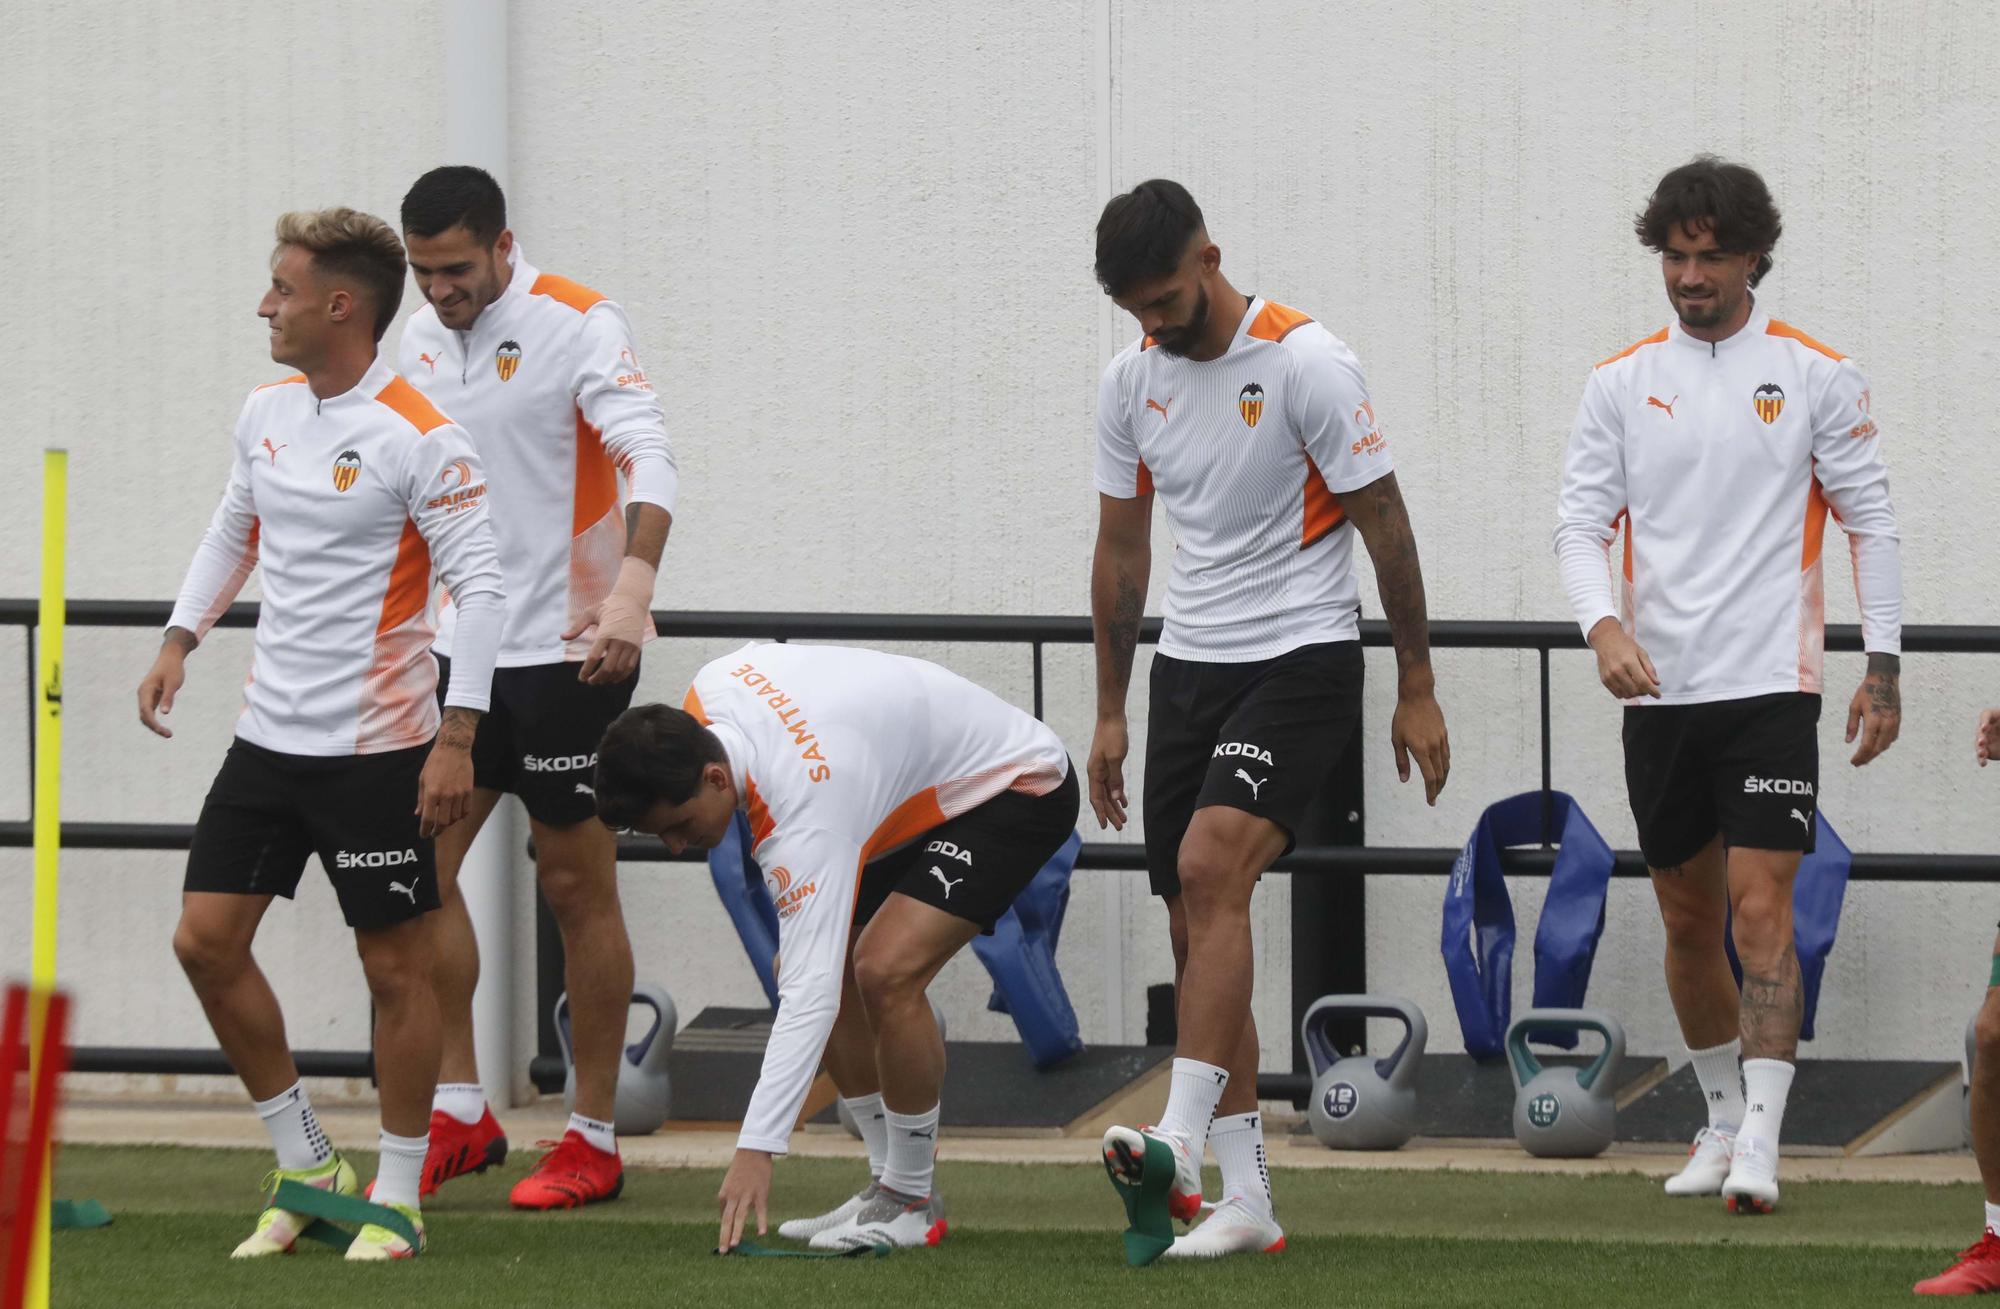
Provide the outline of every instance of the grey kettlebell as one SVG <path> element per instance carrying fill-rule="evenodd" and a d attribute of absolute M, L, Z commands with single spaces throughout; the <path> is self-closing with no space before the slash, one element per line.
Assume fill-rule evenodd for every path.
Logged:
<path fill-rule="evenodd" d="M 1416 1132 L 1418 1108 L 1416 1074 L 1427 1043 L 1427 1023 L 1417 1004 L 1399 997 L 1375 995 L 1335 995 L 1320 998 L 1309 1007 L 1301 1021 L 1301 1040 L 1315 1075 L 1307 1117 L 1314 1136 L 1327 1148 L 1354 1150 L 1394 1150 L 1406 1143 Z M 1333 1018 L 1351 1014 L 1400 1020 L 1405 1030 L 1401 1041 L 1389 1055 L 1378 1060 L 1361 1053 L 1342 1058 L 1326 1032 Z"/>
<path fill-rule="evenodd" d="M 863 1139 L 860 1128 L 844 1101 L 837 1097 L 835 1103 L 838 1120 L 850 1136 L 857 1140 Z M 930 1004 L 941 1038 L 945 1040 L 948 1036 L 945 1016 L 934 999 L 930 999 Z"/>
<path fill-rule="evenodd" d="M 1966 1024 L 1964 1035 L 1964 1072 L 1965 1080 L 1962 1089 L 1961 1119 L 1964 1141 L 1968 1146 L 1971 1142 L 1970 1084 L 1975 1062 L 1977 1041 L 1976 1030 L 1978 1015 L 1976 1011 Z"/>
<path fill-rule="evenodd" d="M 1509 1026 L 1505 1041 L 1511 1075 L 1517 1089 L 1513 1110 L 1514 1135 L 1526 1152 L 1541 1157 L 1589 1157 L 1601 1153 L 1614 1139 L 1616 1109 L 1614 1093 L 1618 1069 L 1624 1056 L 1625 1038 L 1621 1026 L 1605 1012 L 1580 1009 L 1542 1009 L 1525 1012 Z M 1596 1059 L 1586 1067 L 1543 1067 L 1528 1048 L 1527 1034 L 1540 1028 L 1598 1032 L 1606 1043 Z"/>
<path fill-rule="evenodd" d="M 614 1129 L 618 1135 L 643 1135 L 652 1133 L 666 1122 L 672 1105 L 668 1061 L 677 1028 L 677 1008 L 665 988 L 643 983 L 635 985 L 631 1002 L 653 1009 L 653 1021 L 640 1038 L 621 1049 L 613 1115 Z M 575 1111 L 575 1073 L 567 992 L 555 1004 L 554 1021 L 567 1070 L 564 1088 L 564 1108 Z"/>

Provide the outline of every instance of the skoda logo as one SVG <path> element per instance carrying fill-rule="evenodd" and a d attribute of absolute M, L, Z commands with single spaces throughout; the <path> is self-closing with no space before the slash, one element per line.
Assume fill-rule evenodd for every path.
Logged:
<path fill-rule="evenodd" d="M 1353 1084 L 1344 1081 L 1333 1083 L 1327 1087 L 1323 1095 L 1322 1107 L 1329 1120 L 1340 1121 L 1350 1115 L 1358 1105 L 1358 1091 Z"/>

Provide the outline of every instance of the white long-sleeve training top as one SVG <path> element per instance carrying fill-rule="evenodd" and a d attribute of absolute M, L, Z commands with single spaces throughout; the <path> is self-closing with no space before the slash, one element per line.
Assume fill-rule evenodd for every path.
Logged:
<path fill-rule="evenodd" d="M 1848 534 L 1867 651 L 1900 653 L 1901 581 L 1897 528 L 1867 382 L 1852 361 L 1755 308 L 1742 330 L 1714 345 L 1688 335 L 1678 322 L 1597 365 L 1587 382 L 1567 452 L 1554 539 L 1562 580 L 1577 621 L 1586 634 L 1601 619 L 1614 615 L 1652 659 L 1662 694 L 1629 703 L 1692 703 L 1823 688 L 1824 610 L 1821 547 L 1828 511 Z M 1615 600 L 1609 549 L 1624 525 L 1622 589 Z"/>
<path fill-rule="evenodd" d="M 352 390 L 320 401 L 300 375 L 260 387 L 248 397 L 236 426 L 230 480 L 183 583 L 170 623 L 204 637 L 255 568 L 261 568 L 263 596 L 237 737 L 281 753 L 324 756 L 376 753 L 421 745 L 434 738 L 439 722 L 428 598 L 434 565 L 462 607 L 460 647 L 446 702 L 485 711 L 505 607 L 501 571 L 488 522 L 485 479 L 468 436 L 378 357 Z"/>
<path fill-rule="evenodd" d="M 587 656 L 591 634 L 565 644 L 560 634 L 611 590 L 626 549 L 625 503 L 644 501 L 672 512 L 679 479 L 659 400 L 638 359 L 629 320 L 621 307 L 593 290 L 531 266 L 515 245 L 508 286 L 465 333 L 446 329 L 427 303 L 406 324 L 399 352 L 400 371 L 469 432 L 490 480 L 492 520 L 509 601 L 499 666 L 516 667 L 579 660 Z M 438 651 L 453 656 L 457 638 L 456 592 L 449 592 L 439 609 Z"/>
<path fill-rule="evenodd" d="M 740 1148 L 782 1153 L 805 1102 L 837 1014 L 862 865 L 1007 790 L 1042 796 L 1061 785 L 1070 768 L 1065 746 L 1050 728 L 981 687 L 929 662 L 857 648 L 753 643 L 700 669 L 684 705 L 721 740 L 780 924 L 779 1009 L 738 1142 Z"/>

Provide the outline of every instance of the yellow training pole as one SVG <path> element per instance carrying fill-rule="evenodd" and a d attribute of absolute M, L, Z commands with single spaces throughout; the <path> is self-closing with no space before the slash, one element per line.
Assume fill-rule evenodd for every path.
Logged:
<path fill-rule="evenodd" d="M 33 828 L 35 871 L 31 975 L 33 989 L 31 1050 L 39 1050 L 48 997 L 56 988 L 57 901 L 60 829 L 59 804 L 62 687 L 61 659 L 65 620 L 65 569 L 67 450 L 48 449 L 44 461 L 42 573 L 39 603 L 38 710 L 35 762 Z M 49 1302 L 49 1245 L 52 1180 L 46 1161 L 35 1217 L 35 1233 L 25 1294 L 26 1309 L 47 1309 Z"/>

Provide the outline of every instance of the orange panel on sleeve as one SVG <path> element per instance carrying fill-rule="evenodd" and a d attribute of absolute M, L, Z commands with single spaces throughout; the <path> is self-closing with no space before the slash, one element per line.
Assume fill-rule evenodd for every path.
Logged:
<path fill-rule="evenodd" d="M 940 804 L 936 787 L 930 787 L 906 799 L 879 824 L 864 847 L 862 859 L 864 863 L 884 852 L 894 848 L 943 823 L 946 817 Z"/>
<path fill-rule="evenodd" d="M 1810 570 L 1821 558 L 1828 506 L 1821 483 L 1816 475 L 1812 480 L 1804 517 L 1801 571 Z"/>
<path fill-rule="evenodd" d="M 1595 367 L 1600 368 L 1632 354 L 1644 346 L 1662 343 L 1668 339 L 1670 329 L 1662 328 L 1657 332 L 1599 362 Z"/>
<path fill-rule="evenodd" d="M 1329 488 L 1316 464 L 1308 457 L 1308 467 L 1303 489 L 1304 506 L 1301 550 L 1308 548 L 1337 528 L 1345 521 L 1344 509 Z"/>
<path fill-rule="evenodd" d="M 588 423 L 581 411 L 576 410 L 576 458 L 572 536 L 581 536 L 615 508 L 617 497 L 616 471 L 603 446 L 600 430 Z"/>
<path fill-rule="evenodd" d="M 532 294 L 552 298 L 580 312 L 586 311 L 607 298 L 594 290 L 566 278 L 551 274 L 545 273 L 539 275 L 530 289 Z"/>
<path fill-rule="evenodd" d="M 434 405 L 431 401 L 407 381 L 399 376 L 392 379 L 375 397 L 377 401 L 392 409 L 421 432 L 427 433 L 450 422 Z"/>
<path fill-rule="evenodd" d="M 1251 325 L 1248 334 L 1252 337 L 1277 342 L 1281 341 L 1297 328 L 1313 321 L 1311 316 L 1268 300 Z"/>
<path fill-rule="evenodd" d="M 1150 469 L 1142 459 L 1137 464 L 1137 472 L 1135 488 L 1135 497 L 1141 497 L 1153 494 L 1154 490 L 1153 478 Z"/>
<path fill-rule="evenodd" d="M 1797 329 L 1781 321 L 1773 319 L 1767 324 L 1767 335 L 1794 339 L 1809 348 L 1835 361 L 1843 360 L 1844 356 Z"/>
<path fill-rule="evenodd" d="M 306 381 L 305 374 L 295 374 L 257 386 L 255 390 L 259 391 L 279 386 L 302 383 Z"/>
<path fill-rule="evenodd" d="M 406 520 L 399 542 L 387 589 L 385 593 L 377 629 L 378 637 L 422 614 L 425 610 L 432 567 L 428 545 L 413 521 Z"/>
<path fill-rule="evenodd" d="M 706 713 L 702 703 L 696 691 L 690 686 L 684 697 L 682 709 L 707 727 L 712 721 Z"/>
<path fill-rule="evenodd" d="M 746 809 L 751 831 L 752 849 L 764 842 L 775 831 L 775 824 L 754 780 L 746 774 Z"/>

